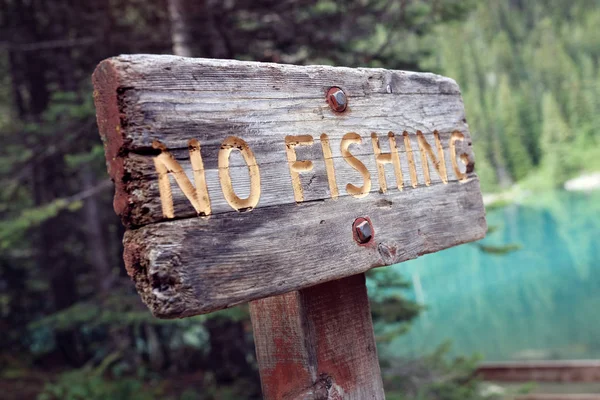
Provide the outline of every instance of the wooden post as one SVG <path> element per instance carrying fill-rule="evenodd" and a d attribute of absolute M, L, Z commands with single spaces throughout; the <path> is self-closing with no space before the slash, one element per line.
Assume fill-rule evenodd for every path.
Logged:
<path fill-rule="evenodd" d="M 325 283 L 309 288 L 251 302 L 250 307 L 258 362 L 260 370 L 264 400 L 287 399 L 346 399 L 351 400 L 384 399 L 383 385 L 379 367 L 364 273 L 350 277 Z"/>

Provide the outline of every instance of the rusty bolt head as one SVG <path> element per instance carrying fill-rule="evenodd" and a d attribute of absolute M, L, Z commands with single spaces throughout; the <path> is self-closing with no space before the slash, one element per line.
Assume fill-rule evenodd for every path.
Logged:
<path fill-rule="evenodd" d="M 333 87 L 328 90 L 327 95 L 327 101 L 333 111 L 338 112 L 342 112 L 346 110 L 347 106 L 347 99 L 346 95 L 343 90 L 338 87 Z"/>
<path fill-rule="evenodd" d="M 373 229 L 371 223 L 368 219 L 363 218 L 359 218 L 354 221 L 353 228 L 355 234 L 354 237 L 357 242 L 361 244 L 366 244 L 372 239 L 373 235 Z"/>

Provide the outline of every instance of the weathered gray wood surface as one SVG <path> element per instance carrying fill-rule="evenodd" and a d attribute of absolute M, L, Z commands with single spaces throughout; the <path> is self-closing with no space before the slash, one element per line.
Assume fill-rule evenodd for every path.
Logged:
<path fill-rule="evenodd" d="M 130 229 L 124 238 L 126 266 L 144 300 L 156 315 L 171 318 L 198 314 L 364 272 L 373 267 L 395 263 L 484 237 L 486 227 L 478 180 L 473 170 L 474 157 L 459 90 L 454 81 L 437 75 L 375 69 L 354 69 L 317 66 L 305 67 L 220 60 L 189 59 L 170 56 L 123 56 L 102 62 L 94 74 L 95 97 L 100 131 L 104 140 L 109 171 L 116 185 L 115 209 Z M 254 210 L 238 213 L 228 203 L 223 192 L 217 155 L 228 135 L 243 139 L 252 151 L 260 171 L 260 198 Z M 191 184 L 195 183 L 187 145 L 192 138 L 199 142 L 212 215 L 199 218 L 191 203 L 170 175 L 173 217 L 166 217 L 161 200 L 154 158 L 162 153 L 152 144 L 158 140 L 178 162 Z M 287 136 L 312 135 L 313 144 L 295 146 L 297 160 L 312 160 L 313 169 L 299 174 L 304 201 L 296 204 L 285 140 Z M 357 198 L 347 194 L 346 184 L 363 185 L 363 175 L 349 165 L 341 150 L 342 137 L 352 131 L 362 136 L 362 144 L 352 144 L 348 149 L 369 170 L 371 185 L 367 197 Z M 388 192 L 382 193 L 371 136 L 377 134 L 382 153 L 390 153 L 389 132 L 395 134 L 404 189 L 399 191 L 392 163 L 384 165 Z M 431 183 L 427 186 L 417 130 L 438 156 L 434 132 L 438 132 L 448 181 L 444 184 L 433 162 L 427 162 Z M 247 165 L 237 150 L 231 153 L 229 170 L 235 194 L 243 199 L 251 192 Z M 369 217 L 374 224 L 375 237 L 368 245 L 359 246 L 352 237 L 352 222 L 358 217 Z M 349 102 L 346 112 L 334 113 L 325 102 L 325 94 L 332 85 L 345 89 Z M 340 198 L 334 199 L 325 166 L 332 162 Z M 328 136 L 331 155 L 325 158 L 321 143 L 321 134 Z M 457 131 L 465 140 L 451 141 Z"/>
<path fill-rule="evenodd" d="M 318 399 L 381 400 L 385 398 L 378 360 L 364 273 L 339 280 L 329 282 L 306 289 L 251 302 L 250 306 L 258 364 L 260 369 L 264 400 L 311 400 Z"/>
<path fill-rule="evenodd" d="M 203 313 L 260 298 L 275 295 L 363 272 L 374 267 L 393 264 L 483 237 L 486 228 L 481 197 L 476 195 L 479 182 L 472 177 L 468 182 L 451 185 L 436 184 L 427 188 L 391 193 L 387 196 L 376 196 L 357 199 L 347 196 L 328 203 L 324 211 L 322 201 L 259 208 L 247 213 L 227 213 L 214 215 L 209 218 L 193 218 L 152 224 L 127 232 L 124 239 L 126 264 L 141 296 L 155 314 L 162 317 L 180 317 Z M 355 218 L 369 216 L 374 226 L 374 240 L 367 246 L 360 246 L 353 240 L 352 225 Z"/>
<path fill-rule="evenodd" d="M 376 69 L 357 69 L 317 66 L 309 67 L 216 60 L 190 59 L 167 56 L 123 56 L 101 63 L 94 75 L 99 124 L 106 146 L 109 170 L 116 184 L 115 208 L 127 226 L 140 226 L 163 220 L 158 193 L 157 177 L 151 156 L 158 154 L 151 144 L 157 139 L 166 146 L 180 162 L 190 179 L 192 175 L 187 148 L 190 139 L 197 139 L 201 144 L 208 188 L 214 213 L 230 212 L 220 189 L 216 155 L 224 138 L 231 135 L 243 138 L 253 151 L 264 177 L 260 202 L 261 207 L 294 202 L 284 139 L 287 135 L 312 135 L 315 142 L 312 146 L 297 146 L 298 159 L 313 160 L 314 170 L 302 175 L 302 184 L 311 188 L 305 191 L 308 201 L 329 198 L 329 191 L 319 136 L 325 132 L 329 137 L 341 196 L 345 195 L 345 183 L 360 182 L 360 175 L 341 159 L 340 140 L 346 132 L 358 132 L 363 138 L 363 144 L 352 146 L 352 151 L 368 168 L 374 181 L 377 175 L 370 134 L 376 132 L 383 152 L 389 152 L 387 134 L 391 131 L 400 137 L 398 145 L 400 153 L 406 152 L 402 139 L 403 131 L 409 132 L 413 151 L 419 153 L 415 133 L 419 129 L 433 145 L 433 130 L 439 131 L 449 163 L 448 138 L 455 129 L 465 134 L 466 140 L 458 143 L 459 150 L 473 160 L 462 100 L 456 83 L 450 79 L 431 74 L 422 74 Z M 343 88 L 349 97 L 349 109 L 341 115 L 331 111 L 325 100 L 325 93 L 333 84 Z M 248 193 L 247 170 L 238 153 L 233 153 L 231 174 L 240 198 Z M 178 186 L 173 183 L 172 190 L 176 218 L 193 217 L 197 214 Z M 390 189 L 396 187 L 392 168 L 385 168 Z M 405 182 L 409 177 L 407 157 L 400 156 Z M 370 190 L 377 192 L 380 186 L 375 181 Z M 418 183 L 425 185 L 421 174 Z M 110 106 L 113 110 L 101 112 Z"/>
<path fill-rule="evenodd" d="M 162 215 L 157 176 L 151 157 L 130 152 L 124 159 L 125 170 L 128 171 L 127 180 L 123 186 L 128 207 L 122 213 L 124 222 L 132 226 L 141 226 L 166 219 Z M 295 202 L 290 177 L 289 165 L 286 160 L 284 139 L 286 135 L 282 133 L 277 140 L 257 144 L 250 136 L 247 141 L 253 150 L 260 167 L 262 186 L 259 206 L 263 207 Z M 318 133 L 312 146 L 297 147 L 298 160 L 306 159 L 313 162 L 313 170 L 300 175 L 305 201 L 322 200 L 330 198 L 326 169 Z M 216 160 L 220 144 L 212 146 L 202 145 L 202 153 L 206 174 L 207 187 L 211 200 L 212 213 L 216 214 L 233 211 L 224 198 L 220 185 Z M 342 158 L 339 144 L 342 134 L 335 137 L 329 136 L 340 196 L 346 195 L 345 183 L 361 184 L 361 176 L 349 165 Z M 352 147 L 353 154 L 362 161 L 370 172 L 372 181 L 371 192 L 379 192 L 376 164 L 368 128 L 362 128 L 367 133 L 363 138 L 363 143 Z M 230 171 L 237 193 L 240 197 L 247 197 L 249 193 L 249 181 L 247 167 L 238 153 L 232 153 Z M 196 212 L 177 184 L 173 184 L 172 188 L 175 218 L 196 217 Z M 403 142 L 402 131 L 398 140 L 401 167 L 406 187 L 410 187 L 410 173 Z M 189 158 L 188 148 L 171 151 L 191 180 L 192 170 Z M 451 181 L 458 181 L 450 166 L 450 155 L 448 145 L 450 133 L 441 131 L 440 135 L 448 165 L 448 174 Z M 391 165 L 385 168 L 386 181 L 389 191 L 397 188 L 394 171 Z M 409 135 L 416 163 L 420 166 L 420 156 L 415 135 Z M 390 152 L 387 132 L 378 135 L 382 152 Z M 457 142 L 458 152 L 470 154 L 471 150 L 466 141 Z M 419 186 L 425 186 L 422 168 L 416 168 Z M 431 175 L 433 184 L 442 182 L 434 171 Z M 434 143 L 432 132 L 424 135 L 430 144 Z M 363 125 L 368 126 L 366 120 Z M 313 130 L 310 126 L 306 130 Z"/>

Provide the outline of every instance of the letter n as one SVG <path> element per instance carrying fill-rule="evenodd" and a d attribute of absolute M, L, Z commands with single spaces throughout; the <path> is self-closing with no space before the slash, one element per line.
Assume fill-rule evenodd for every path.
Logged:
<path fill-rule="evenodd" d="M 158 180 L 162 211 L 165 218 L 174 218 L 174 208 L 170 181 L 168 175 L 173 174 L 176 182 L 186 197 L 199 215 L 207 216 L 211 214 L 211 210 L 200 146 L 197 140 L 193 139 L 189 141 L 189 153 L 196 187 L 193 186 L 182 167 L 168 151 L 164 145 L 158 141 L 154 141 L 153 147 L 161 150 L 161 153 L 153 159 L 158 176 Z"/>

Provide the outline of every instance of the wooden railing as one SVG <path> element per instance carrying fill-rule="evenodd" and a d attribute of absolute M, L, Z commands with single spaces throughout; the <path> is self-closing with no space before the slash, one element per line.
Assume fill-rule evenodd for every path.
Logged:
<path fill-rule="evenodd" d="M 600 361 L 590 360 L 559 360 L 555 361 L 513 362 L 504 362 L 484 363 L 477 370 L 477 374 L 484 379 L 492 381 L 519 382 L 600 382 Z"/>

